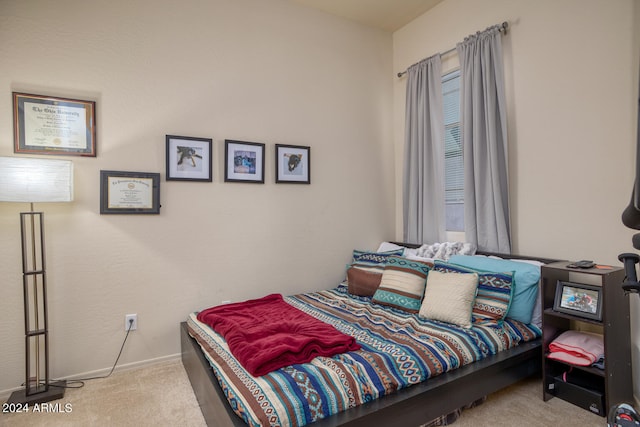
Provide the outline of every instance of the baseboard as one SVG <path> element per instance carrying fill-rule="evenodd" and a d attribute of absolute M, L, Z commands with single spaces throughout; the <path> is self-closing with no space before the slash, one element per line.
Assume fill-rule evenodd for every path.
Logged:
<path fill-rule="evenodd" d="M 181 359 L 181 353 L 176 353 L 176 354 L 150 359 L 119 365 L 114 369 L 114 373 L 146 367 L 171 361 L 177 361 Z M 70 380 L 103 376 L 107 375 L 111 371 L 111 367 L 102 369 L 74 374 L 64 377 L 54 379 L 57 380 Z M 5 402 L 12 393 L 21 390 L 23 387 L 17 387 L 12 389 L 0 390 L 0 401 Z"/>

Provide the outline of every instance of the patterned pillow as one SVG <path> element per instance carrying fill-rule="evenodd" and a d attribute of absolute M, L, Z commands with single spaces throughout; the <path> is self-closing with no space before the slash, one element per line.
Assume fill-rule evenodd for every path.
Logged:
<path fill-rule="evenodd" d="M 421 261 L 411 260 L 397 256 L 389 256 L 382 276 L 380 285 L 374 295 L 372 301 L 382 305 L 394 307 L 412 313 L 418 313 L 420 308 L 425 289 L 426 281 L 430 269 L 430 265 Z"/>
<path fill-rule="evenodd" d="M 359 262 L 382 263 L 386 263 L 388 256 L 402 256 L 404 252 L 403 248 L 382 252 L 372 252 L 357 250 L 353 250 L 353 262 Z"/>
<path fill-rule="evenodd" d="M 434 270 L 429 273 L 426 284 L 426 288 L 424 298 L 419 313 L 420 317 L 441 321 L 467 328 L 472 327 L 472 308 L 475 298 L 478 285 L 478 273 L 446 273 Z"/>
<path fill-rule="evenodd" d="M 511 260 L 480 256 L 472 256 L 454 255 L 449 261 L 450 263 L 473 269 L 478 271 L 489 272 L 501 272 L 508 271 L 513 272 L 513 293 L 507 317 L 528 324 L 532 322 L 532 317 L 537 298 L 540 278 L 540 266 Z"/>
<path fill-rule="evenodd" d="M 396 255 L 401 256 L 403 255 L 404 249 L 398 249 L 384 252 L 370 252 L 358 250 L 354 250 L 353 253 L 352 266 L 371 272 L 375 272 L 382 273 L 387 262 L 388 257 Z"/>
<path fill-rule="evenodd" d="M 375 292 L 378 288 L 383 274 L 366 271 L 355 267 L 352 267 L 347 270 L 347 277 L 348 293 L 360 296 L 373 296 Z"/>
<path fill-rule="evenodd" d="M 511 301 L 513 289 L 513 272 L 498 273 L 488 272 L 472 269 L 436 260 L 434 267 L 435 271 L 454 273 L 478 273 L 478 288 L 472 311 L 472 315 L 473 323 L 477 325 L 490 325 L 501 326 L 503 321 L 507 314 Z"/>

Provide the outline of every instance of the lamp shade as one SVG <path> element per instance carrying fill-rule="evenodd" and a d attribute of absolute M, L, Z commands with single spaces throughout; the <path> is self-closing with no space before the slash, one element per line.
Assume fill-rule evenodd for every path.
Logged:
<path fill-rule="evenodd" d="M 68 160 L 13 157 L 0 157 L 0 202 L 69 202 L 73 200 L 73 163 Z"/>

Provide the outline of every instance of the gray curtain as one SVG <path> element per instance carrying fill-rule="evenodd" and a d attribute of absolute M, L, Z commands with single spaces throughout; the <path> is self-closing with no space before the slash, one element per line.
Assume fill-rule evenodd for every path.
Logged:
<path fill-rule="evenodd" d="M 405 242 L 420 243 L 442 242 L 446 240 L 445 221 L 444 125 L 443 112 L 442 78 L 440 56 L 436 55 L 411 66 L 407 71 L 404 167 L 403 184 L 403 237 Z"/>
<path fill-rule="evenodd" d="M 461 67 L 461 118 L 465 183 L 464 203 L 465 209 L 465 231 L 467 241 L 476 245 L 477 249 L 507 253 L 511 252 L 506 116 L 501 38 L 498 25 L 467 38 L 457 46 Z"/>

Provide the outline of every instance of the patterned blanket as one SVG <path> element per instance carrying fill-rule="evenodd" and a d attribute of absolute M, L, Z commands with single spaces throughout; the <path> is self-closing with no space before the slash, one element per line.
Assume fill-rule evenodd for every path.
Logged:
<path fill-rule="evenodd" d="M 347 293 L 345 286 L 331 290 L 285 297 L 288 303 L 318 319 L 334 326 L 340 331 L 354 337 L 361 346 L 360 350 L 329 357 L 317 357 L 308 363 L 284 367 L 261 377 L 253 377 L 235 360 L 223 338 L 206 325 L 198 321 L 195 313 L 191 314 L 187 322 L 190 333 L 200 344 L 216 375 L 223 391 L 235 412 L 250 426 L 302 426 L 457 368 L 540 336 L 540 329 L 507 319 L 501 328 L 481 326 L 465 329 L 449 324 L 422 319 L 418 316 L 372 303 L 369 297 L 355 297 Z"/>

